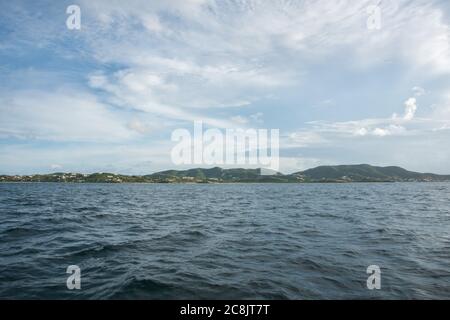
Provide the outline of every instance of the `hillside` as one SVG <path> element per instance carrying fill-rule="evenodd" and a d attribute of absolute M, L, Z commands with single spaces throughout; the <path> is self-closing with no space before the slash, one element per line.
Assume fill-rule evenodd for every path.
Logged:
<path fill-rule="evenodd" d="M 219 167 L 215 167 L 210 169 L 204 169 L 200 168 L 185 170 L 169 170 L 160 172 L 147 176 L 152 179 L 157 179 L 179 181 L 189 182 L 190 181 L 201 181 L 205 180 L 211 182 L 288 182 L 289 179 L 293 179 L 288 175 L 284 175 L 276 172 L 272 175 L 261 175 L 261 169 L 244 169 L 240 168 L 232 169 L 223 169 Z"/>
<path fill-rule="evenodd" d="M 378 167 L 365 164 L 359 165 L 321 166 L 292 174 L 285 175 L 275 171 L 270 175 L 262 174 L 261 169 L 224 169 L 217 167 L 207 169 L 199 168 L 184 170 L 168 170 L 146 175 L 126 175 L 110 173 L 95 173 L 91 174 L 69 173 L 61 173 L 15 176 L 0 175 L 0 182 L 61 182 L 84 183 L 222 183 L 233 182 L 252 183 L 256 182 L 267 183 L 287 183 L 348 182 L 417 182 L 450 181 L 450 175 L 439 175 L 428 173 L 421 173 L 409 171 L 402 168 L 393 166 L 385 167 Z"/>
<path fill-rule="evenodd" d="M 296 176 L 302 177 L 307 180 L 316 181 L 343 181 L 360 182 L 369 181 L 380 182 L 385 181 L 389 182 L 402 181 L 445 181 L 450 180 L 450 175 L 439 175 L 427 173 L 421 173 L 409 171 L 402 168 L 394 166 L 382 167 L 373 166 L 366 164 L 359 165 L 321 166 L 293 174 Z"/>

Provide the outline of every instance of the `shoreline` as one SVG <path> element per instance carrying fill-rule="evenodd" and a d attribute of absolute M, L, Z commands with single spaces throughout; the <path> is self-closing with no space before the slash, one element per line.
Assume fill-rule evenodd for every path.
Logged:
<path fill-rule="evenodd" d="M 44 184 L 97 184 L 110 185 L 131 184 L 142 185 L 146 184 L 153 185 L 214 185 L 241 184 L 304 184 L 302 185 L 309 184 L 362 184 L 367 183 L 367 184 L 402 183 L 450 183 L 450 180 L 443 181 L 346 181 L 348 182 L 330 181 L 326 182 L 322 181 L 300 182 L 261 182 L 257 181 L 251 182 L 240 181 L 234 182 L 69 182 L 47 181 L 0 181 L 0 184 L 31 184 L 35 183 Z"/>

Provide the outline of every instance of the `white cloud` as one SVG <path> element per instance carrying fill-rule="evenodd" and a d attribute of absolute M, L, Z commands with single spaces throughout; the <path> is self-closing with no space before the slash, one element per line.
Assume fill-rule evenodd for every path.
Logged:
<path fill-rule="evenodd" d="M 284 148 L 291 148 L 306 147 L 326 143 L 329 141 L 326 138 L 318 132 L 311 131 L 305 130 L 300 130 L 302 131 L 292 132 L 286 136 L 281 137 L 280 145 Z"/>
<path fill-rule="evenodd" d="M 263 123 L 263 113 L 259 112 L 258 112 L 254 114 L 250 114 L 247 118 L 246 116 L 239 115 L 231 117 L 231 120 L 237 124 L 240 125 L 254 124 L 259 124 Z"/>
<path fill-rule="evenodd" d="M 383 26 L 380 31 L 372 32 L 366 28 L 367 8 L 373 1 L 272 1 L 251 1 L 239 2 L 225 1 L 154 1 L 130 1 L 125 5 L 119 2 L 103 1 L 82 1 L 82 6 L 86 8 L 88 28 L 98 27 L 95 33 L 91 32 L 85 34 L 96 58 L 103 62 L 119 63 L 126 66 L 123 77 L 107 75 L 109 83 L 120 88 L 124 86 L 131 90 L 149 90 L 155 104 L 177 109 L 234 106 L 240 107 L 265 96 L 273 88 L 297 85 L 303 81 L 306 64 L 304 60 L 322 62 L 339 54 L 351 57 L 354 67 L 370 67 L 390 59 L 401 61 L 409 66 L 410 71 L 429 74 L 440 73 L 450 73 L 450 44 L 449 27 L 440 6 L 421 0 L 411 3 L 405 0 L 388 1 L 381 4 Z M 109 17 L 110 24 L 99 28 L 96 23 L 100 15 Z M 128 22 L 132 20 L 140 22 L 148 29 L 148 33 Z M 323 102 L 328 106 L 332 101 Z M 414 94 L 422 94 L 419 89 Z M 159 36 L 154 35 L 156 29 Z"/>
<path fill-rule="evenodd" d="M 95 73 L 89 76 L 89 83 L 92 88 L 103 90 L 109 94 L 107 100 L 108 103 L 127 109 L 137 110 L 152 114 L 159 117 L 174 120 L 190 121 L 201 120 L 207 124 L 218 127 L 233 127 L 232 123 L 222 119 L 216 119 L 188 108 L 176 104 L 171 100 L 178 90 L 174 85 L 166 83 L 165 80 L 158 76 L 144 71 L 126 71 L 122 70 L 109 77 L 101 73 Z"/>
<path fill-rule="evenodd" d="M 404 104 L 405 108 L 403 117 L 401 118 L 405 121 L 410 121 L 414 119 L 416 111 L 417 111 L 417 100 L 415 97 L 411 97 L 406 100 Z M 397 120 L 401 120 L 395 112 L 392 116 L 392 119 Z"/>
<path fill-rule="evenodd" d="M 404 114 L 400 117 L 395 113 L 389 118 L 372 118 L 350 121 L 337 122 L 317 121 L 309 122 L 310 128 L 291 133 L 290 137 L 294 147 L 300 147 L 323 143 L 326 141 L 332 141 L 339 137 L 342 138 L 351 138 L 355 139 L 360 138 L 398 136 L 396 137 L 426 135 L 439 130 L 447 130 L 450 126 L 450 112 L 445 115 L 450 109 L 450 95 L 447 103 L 436 109 L 426 118 L 416 118 L 417 104 L 417 100 L 413 97 L 407 99 L 404 104 Z M 442 106 L 448 106 L 448 108 Z"/>
<path fill-rule="evenodd" d="M 417 110 L 417 106 L 416 102 L 417 102 L 416 98 L 410 97 L 405 103 L 405 111 L 404 116 L 403 118 L 408 121 L 413 119 Z"/>
<path fill-rule="evenodd" d="M 165 127 L 160 123 L 153 121 L 142 121 L 136 118 L 127 123 L 127 127 L 132 130 L 138 133 L 143 134 L 147 134 L 157 130 L 161 130 Z"/>
<path fill-rule="evenodd" d="M 59 141 L 122 141 L 133 137 L 132 132 L 128 130 L 120 117 L 115 113 L 111 112 L 108 108 L 91 95 L 71 90 L 64 90 L 52 92 L 34 91 L 3 92 L 0 99 L 0 136 L 27 139 L 41 139 Z"/>
<path fill-rule="evenodd" d="M 164 31 L 164 28 L 161 23 L 158 17 L 159 16 L 153 15 L 143 16 L 142 22 L 143 24 L 149 31 L 158 33 Z"/>
<path fill-rule="evenodd" d="M 254 114 L 252 114 L 249 116 L 253 122 L 258 123 L 263 123 L 263 118 L 264 114 L 262 112 L 258 112 Z"/>
<path fill-rule="evenodd" d="M 445 94 L 441 97 L 440 101 L 434 105 L 433 106 L 431 116 L 434 119 L 438 119 L 442 121 L 443 122 L 449 122 L 450 120 L 450 92 L 446 94 Z M 446 128 L 447 127 L 446 123 L 443 123 L 442 128 Z"/>
<path fill-rule="evenodd" d="M 381 4 L 383 26 L 380 31 L 372 32 L 366 28 L 367 7 L 374 2 L 368 0 L 356 2 L 352 0 L 332 1 L 212 1 L 194 0 L 152 1 L 134 0 L 125 2 L 99 0 L 94 2 L 82 0 L 79 5 L 83 8 L 83 32 L 77 34 L 86 46 L 80 49 L 102 62 L 123 66 L 118 72 L 93 75 L 90 79 L 91 85 L 109 93 L 111 102 L 115 101 L 129 108 L 138 108 L 164 116 L 179 119 L 192 109 L 230 106 L 242 107 L 269 94 L 272 89 L 300 84 L 304 80 L 306 61 L 323 62 L 339 54 L 349 56 L 354 66 L 370 66 L 382 63 L 387 59 L 402 61 L 415 73 L 450 73 L 450 53 L 449 26 L 438 3 L 418 0 L 413 3 L 403 0 L 385 2 Z M 37 22 L 30 17 L 26 24 L 29 32 Z M 130 97 L 130 93 L 139 93 L 141 97 Z M 323 101 L 327 105 L 333 101 Z"/>
<path fill-rule="evenodd" d="M 366 128 L 362 127 L 363 128 L 357 128 L 354 132 L 355 135 L 360 136 L 364 136 L 368 134 L 369 132 Z"/>
<path fill-rule="evenodd" d="M 230 119 L 233 121 L 239 124 L 244 125 L 248 123 L 248 119 L 242 116 L 238 115 L 239 116 L 234 116 Z"/>
<path fill-rule="evenodd" d="M 52 172 L 60 169 L 51 167 L 47 164 L 55 162 L 62 167 L 65 171 L 85 173 L 98 172 L 112 172 L 138 174 L 145 174 L 167 169 L 170 165 L 170 152 L 172 144 L 167 141 L 153 141 L 149 142 L 137 144 L 128 142 L 124 144 L 107 142 L 94 144 L 88 143 L 80 145 L 70 145 L 57 143 L 50 147 L 44 148 L 38 145 L 26 145 L 22 144 L 2 146 L 2 151 L 0 154 L 0 166 L 3 172 L 8 172 L 20 174 L 30 174 Z"/>
<path fill-rule="evenodd" d="M 424 88 L 417 86 L 416 86 L 412 88 L 413 94 L 414 92 L 414 96 L 418 97 L 422 96 L 426 94 L 426 90 Z"/>
<path fill-rule="evenodd" d="M 389 125 L 388 127 L 382 128 L 376 128 L 370 133 L 373 134 L 375 136 L 383 137 L 391 135 L 398 135 L 403 133 L 406 131 L 404 127 L 396 125 Z"/>
<path fill-rule="evenodd" d="M 386 129 L 382 128 L 375 128 L 372 132 L 373 135 L 376 136 L 383 137 L 389 135 L 390 135 L 390 131 Z"/>

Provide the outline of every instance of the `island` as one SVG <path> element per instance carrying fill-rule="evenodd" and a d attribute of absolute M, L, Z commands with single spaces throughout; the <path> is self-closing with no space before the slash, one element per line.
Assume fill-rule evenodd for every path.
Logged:
<path fill-rule="evenodd" d="M 354 165 L 322 166 L 290 174 L 284 174 L 277 172 L 267 175 L 262 169 L 224 169 L 219 167 L 209 168 L 199 168 L 184 170 L 168 170 L 146 175 L 128 175 L 112 173 L 94 173 L 90 174 L 74 173 L 64 173 L 60 172 L 48 174 L 20 175 L 0 175 L 0 182 L 48 182 L 71 183 L 341 183 L 364 182 L 433 182 L 450 181 L 450 175 L 442 175 L 427 173 L 412 172 L 397 166 L 381 167 L 365 164 Z"/>

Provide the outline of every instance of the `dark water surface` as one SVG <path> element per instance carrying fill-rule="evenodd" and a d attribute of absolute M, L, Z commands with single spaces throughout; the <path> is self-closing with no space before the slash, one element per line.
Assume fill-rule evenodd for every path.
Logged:
<path fill-rule="evenodd" d="M 19 183 L 15 184 L 0 184 L 0 298 L 46 298 L 77 299 L 81 298 L 200 299 L 247 299 L 382 298 L 386 299 L 433 298 L 450 299 L 450 183 L 339 184 L 234 184 L 212 185 L 136 184 L 83 184 Z M 68 290 L 66 286 L 66 267 L 77 264 L 81 269 L 81 290 Z M 381 290 L 367 290 L 368 265 L 378 265 L 381 269 Z"/>

